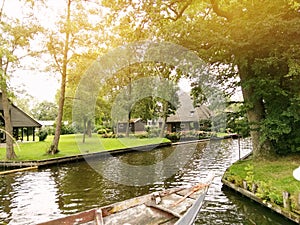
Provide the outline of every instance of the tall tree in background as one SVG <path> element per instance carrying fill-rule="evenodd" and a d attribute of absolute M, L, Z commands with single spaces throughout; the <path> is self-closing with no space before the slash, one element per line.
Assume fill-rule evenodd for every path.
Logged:
<path fill-rule="evenodd" d="M 0 43 L 0 86 L 2 94 L 3 117 L 5 122 L 6 142 L 6 159 L 13 159 L 17 157 L 14 150 L 13 143 L 13 129 L 11 121 L 10 108 L 11 103 L 9 100 L 10 94 L 11 94 L 9 86 L 9 79 L 13 74 L 15 68 L 20 65 L 22 59 L 27 56 L 33 55 L 33 52 L 29 51 L 30 46 L 30 42 L 34 37 L 34 35 L 41 31 L 40 27 L 34 22 L 34 18 L 31 11 L 26 2 L 20 1 L 20 6 L 21 4 L 25 11 L 17 17 L 11 18 L 5 11 L 5 0 L 1 1 L 0 22 L 0 28 L 1 32 Z"/>
<path fill-rule="evenodd" d="M 57 116 L 57 106 L 55 103 L 46 101 L 44 101 L 39 103 L 31 110 L 31 113 L 32 115 L 35 119 L 40 120 L 55 120 Z"/>
<path fill-rule="evenodd" d="M 56 126 L 55 135 L 52 143 L 48 151 L 49 154 L 54 154 L 58 152 L 58 147 L 61 131 L 62 122 L 63 116 L 66 91 L 67 84 L 69 75 L 71 77 L 70 70 L 70 62 L 71 58 L 83 53 L 93 46 L 90 41 L 90 34 L 92 27 L 88 19 L 89 11 L 85 8 L 89 8 L 87 6 L 83 6 L 84 3 L 82 1 L 74 0 L 66 0 L 66 11 L 58 25 L 59 30 L 55 30 L 51 32 L 49 36 L 48 49 L 54 60 L 53 66 L 57 72 L 59 72 L 61 76 L 61 83 L 59 93 L 58 108 L 58 112 L 56 122 Z"/>
<path fill-rule="evenodd" d="M 69 57 L 70 41 L 71 34 L 72 30 L 71 29 L 71 4 L 72 0 L 67 0 L 67 4 L 65 21 L 61 25 L 61 33 L 64 34 L 64 40 L 60 40 L 59 35 L 52 34 L 50 37 L 50 41 L 48 45 L 48 48 L 55 61 L 56 66 L 61 75 L 60 94 L 58 106 L 58 112 L 56 120 L 56 128 L 54 138 L 52 143 L 48 151 L 49 154 L 56 154 L 58 151 L 58 146 L 61 132 L 63 113 L 63 109 L 65 98 L 65 93 L 67 78 L 67 70 Z"/>

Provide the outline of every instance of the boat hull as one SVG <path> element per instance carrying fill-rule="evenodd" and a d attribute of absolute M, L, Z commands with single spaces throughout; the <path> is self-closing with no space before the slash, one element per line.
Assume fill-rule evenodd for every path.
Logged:
<path fill-rule="evenodd" d="M 198 213 L 202 206 L 208 188 L 207 184 L 200 186 L 199 185 L 186 188 L 178 188 L 168 189 L 160 192 L 156 192 L 146 195 L 127 200 L 110 205 L 82 212 L 72 215 L 57 219 L 42 223 L 39 225 L 55 225 L 59 224 L 68 225 L 79 224 L 94 225 L 114 225 L 118 224 L 129 225 L 154 225 L 158 224 L 165 225 L 192 225 L 194 222 Z"/>

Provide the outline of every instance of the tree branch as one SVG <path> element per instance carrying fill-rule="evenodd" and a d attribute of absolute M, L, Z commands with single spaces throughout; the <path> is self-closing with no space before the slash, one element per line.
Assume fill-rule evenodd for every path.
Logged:
<path fill-rule="evenodd" d="M 217 15 L 225 18 L 229 21 L 231 21 L 233 17 L 234 16 L 230 13 L 219 8 L 218 0 L 211 0 L 211 2 L 213 10 Z"/>
<path fill-rule="evenodd" d="M 185 5 L 178 11 L 175 11 L 177 10 L 171 7 L 177 2 L 174 2 L 166 6 L 176 15 L 176 17 L 171 17 L 171 16 L 166 19 L 170 19 L 174 21 L 178 20 L 183 14 L 184 12 L 192 2 L 192 0 L 188 0 L 190 1 L 187 1 Z"/>
<path fill-rule="evenodd" d="M 2 22 L 2 17 L 5 3 L 5 0 L 3 0 L 0 12 L 0 22 Z"/>

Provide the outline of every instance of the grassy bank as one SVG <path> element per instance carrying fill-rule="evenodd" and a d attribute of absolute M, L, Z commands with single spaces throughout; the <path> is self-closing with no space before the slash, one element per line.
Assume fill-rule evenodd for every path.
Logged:
<path fill-rule="evenodd" d="M 132 147 L 147 145 L 152 144 L 156 144 L 164 142 L 169 142 L 169 140 L 164 138 L 147 138 L 143 139 L 131 138 L 102 138 L 98 135 L 94 134 L 91 138 L 86 137 L 86 142 L 82 144 L 82 135 L 61 135 L 59 146 L 60 152 L 54 155 L 50 155 L 46 154 L 47 149 L 49 148 L 53 140 L 53 136 L 49 136 L 45 141 L 39 142 L 30 142 L 18 143 L 18 145 L 15 145 L 15 151 L 18 157 L 15 161 L 34 160 L 39 160 L 52 158 L 57 157 L 69 156 L 78 154 L 95 152 Z M 0 160 L 5 160 L 5 155 L 6 151 L 4 145 L 0 150 Z"/>
<path fill-rule="evenodd" d="M 300 192 L 300 182 L 294 179 L 293 174 L 293 170 L 300 166 L 300 154 L 297 154 L 279 158 L 274 161 L 254 161 L 250 159 L 238 162 L 231 166 L 227 171 L 224 176 L 225 179 L 231 182 L 240 187 L 243 187 L 243 180 L 247 181 L 248 189 L 252 192 L 253 184 L 257 184 L 258 188 L 255 195 L 261 198 L 262 200 L 269 201 L 281 206 L 283 205 L 283 199 L 282 195 L 283 191 L 287 191 L 291 194 L 292 210 L 298 213 L 300 212 L 300 208 L 297 205 L 298 196 Z"/>

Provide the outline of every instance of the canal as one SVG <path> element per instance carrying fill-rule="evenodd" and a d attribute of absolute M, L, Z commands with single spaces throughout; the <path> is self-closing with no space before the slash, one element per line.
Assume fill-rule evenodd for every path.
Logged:
<path fill-rule="evenodd" d="M 166 188 L 201 182 L 211 172 L 215 173 L 215 179 L 209 190 L 203 207 L 197 218 L 196 224 L 218 225 L 222 224 L 247 225 L 253 224 L 266 225 L 285 225 L 293 223 L 230 190 L 222 188 L 221 177 L 227 167 L 241 156 L 247 154 L 251 147 L 248 140 L 243 140 L 238 148 L 238 140 L 213 140 L 209 142 L 203 142 L 196 144 L 187 144 L 146 151 L 142 151 L 113 156 L 109 155 L 100 159 L 91 159 L 87 161 L 62 165 L 54 167 L 0 176 L 0 224 L 14 224 L 19 225 L 34 224 L 95 207 L 105 205 Z"/>

